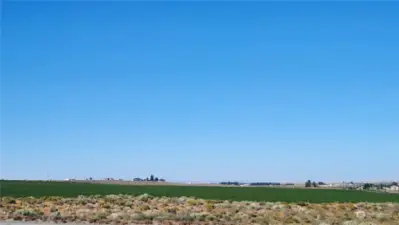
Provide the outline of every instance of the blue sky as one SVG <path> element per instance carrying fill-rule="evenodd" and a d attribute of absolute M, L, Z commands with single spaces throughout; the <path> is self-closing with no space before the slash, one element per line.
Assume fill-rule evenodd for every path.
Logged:
<path fill-rule="evenodd" d="M 282 3 L 272 2 L 189 2 L 148 2 L 49 2 L 5 2 L 2 7 L 1 74 L 1 177 L 19 179 L 110 177 L 129 179 L 154 174 L 168 180 L 215 181 L 227 180 L 250 181 L 304 181 L 308 179 L 325 181 L 398 179 L 399 135 L 399 3 L 389 2 Z"/>

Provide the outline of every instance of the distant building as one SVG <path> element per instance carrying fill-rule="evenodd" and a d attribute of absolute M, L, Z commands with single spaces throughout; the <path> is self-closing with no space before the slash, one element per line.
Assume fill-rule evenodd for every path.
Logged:
<path fill-rule="evenodd" d="M 392 185 L 389 189 L 390 191 L 394 191 L 398 192 L 399 190 L 399 186 L 395 185 Z"/>

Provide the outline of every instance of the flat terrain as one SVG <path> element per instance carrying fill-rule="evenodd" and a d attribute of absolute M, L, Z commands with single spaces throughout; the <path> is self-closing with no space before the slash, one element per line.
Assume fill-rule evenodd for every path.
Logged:
<path fill-rule="evenodd" d="M 65 182 L 30 181 L 0 181 L 0 196 L 26 197 L 31 196 L 36 197 L 53 196 L 72 197 L 82 195 L 95 195 L 124 194 L 137 196 L 146 193 L 154 196 L 177 197 L 185 196 L 206 199 L 244 201 L 290 202 L 304 202 L 317 203 L 340 202 L 399 202 L 399 195 L 395 194 L 388 194 L 358 191 L 319 189 L 274 188 L 258 187 L 249 188 L 245 187 L 220 187 L 200 186 L 154 185 L 128 185 L 106 184 L 75 183 Z"/>
<path fill-rule="evenodd" d="M 156 197 L 146 194 L 136 196 L 124 195 L 89 196 L 69 197 L 1 197 L 0 206 L 0 221 L 28 221 L 68 223 L 81 223 L 86 222 L 96 224 L 130 225 L 137 224 L 178 225 L 203 225 L 207 224 L 240 225 L 246 224 L 269 225 L 285 225 L 289 224 L 316 225 L 395 225 L 399 224 L 399 203 L 393 203 L 290 203 L 210 200 L 186 197 Z"/>

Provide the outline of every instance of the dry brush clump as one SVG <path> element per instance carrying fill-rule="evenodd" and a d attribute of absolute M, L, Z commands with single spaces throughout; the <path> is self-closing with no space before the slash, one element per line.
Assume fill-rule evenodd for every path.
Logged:
<path fill-rule="evenodd" d="M 101 224 L 217 224 L 256 224 L 260 225 L 273 224 L 293 224 L 326 225 L 340 224 L 345 225 L 371 225 L 375 224 L 390 225 L 399 224 L 399 203 L 327 203 L 323 204 L 268 202 L 251 202 L 247 201 L 237 202 L 229 201 L 207 200 L 190 197 L 169 198 L 165 197 L 155 197 L 145 194 L 140 196 L 120 195 L 94 196 L 81 196 L 74 198 L 50 197 L 35 198 L 31 197 L 23 198 L 2 197 L 0 205 L 0 220 L 48 221 L 59 222 L 85 222 Z"/>

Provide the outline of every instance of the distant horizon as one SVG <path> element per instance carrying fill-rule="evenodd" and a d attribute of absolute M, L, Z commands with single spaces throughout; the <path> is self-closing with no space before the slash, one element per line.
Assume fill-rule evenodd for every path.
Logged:
<path fill-rule="evenodd" d="M 324 181 L 389 180 L 398 178 L 399 140 L 399 28 L 399 2 L 206 2 L 16 1 L 3 1 L 1 7 L 1 149 L 0 176 L 31 179 L 51 177 L 64 179 L 72 175 L 79 177 L 145 177 L 151 172 L 168 180 L 220 181 L 259 180 L 302 182 L 307 180 Z"/>
<path fill-rule="evenodd" d="M 270 182 L 284 184 L 290 183 L 297 184 L 305 184 L 307 180 L 303 181 L 253 181 L 233 180 L 211 181 L 194 181 L 186 180 L 188 181 L 176 180 L 167 180 L 167 179 L 164 181 L 171 183 L 181 183 L 188 184 L 186 183 L 201 184 L 218 184 L 222 182 L 228 182 L 249 183 L 255 183 L 259 182 L 261 183 L 266 182 Z M 372 180 L 354 181 L 331 181 L 315 180 L 311 180 L 313 183 L 313 181 L 317 183 L 322 182 L 328 184 L 343 184 L 343 183 L 347 184 L 351 182 L 356 183 L 382 183 L 399 182 L 399 178 L 398 180 Z M 75 179 L 78 181 L 84 181 L 87 179 L 83 178 L 78 178 L 78 179 L 71 177 L 67 177 L 63 179 L 9 179 L 0 177 L 0 180 L 19 181 L 25 181 L 23 180 L 30 181 L 67 181 L 64 179 Z M 93 178 L 93 181 L 103 181 L 104 179 L 97 178 Z M 134 178 L 130 179 L 123 179 L 123 181 L 132 181 Z M 114 178 L 116 182 L 120 178 Z"/>

